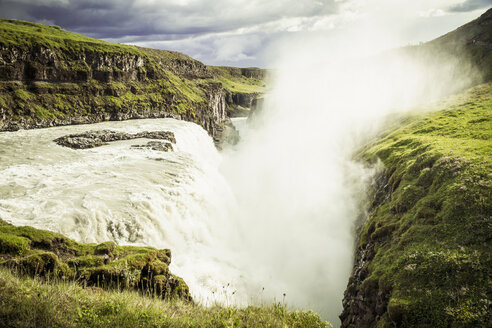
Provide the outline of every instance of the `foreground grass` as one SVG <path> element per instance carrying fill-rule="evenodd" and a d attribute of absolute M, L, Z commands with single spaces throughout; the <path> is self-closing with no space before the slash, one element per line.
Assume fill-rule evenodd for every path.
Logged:
<path fill-rule="evenodd" d="M 358 288 L 364 295 L 377 295 L 386 300 L 386 312 L 380 318 L 378 327 L 490 327 L 491 322 L 490 309 L 492 302 L 492 255 L 491 251 L 492 223 L 492 86 L 489 82 L 436 105 L 441 110 L 416 116 L 408 119 L 398 128 L 365 149 L 359 156 L 368 161 L 382 160 L 385 169 L 381 176 L 369 219 L 363 226 L 359 247 L 359 257 L 364 254 L 365 260 L 358 277 L 362 280 Z"/>
<path fill-rule="evenodd" d="M 0 268 L 0 322 L 2 327 L 38 327 L 106 327 L 110 325 L 116 327 L 302 327 L 331 327 L 328 323 L 321 321 L 318 315 L 311 312 L 289 312 L 285 306 L 279 304 L 267 306 L 242 308 L 214 306 L 209 308 L 178 300 L 166 301 L 158 298 L 144 297 L 140 293 L 127 291 L 107 291 L 97 288 L 83 288 L 72 282 L 42 280 L 38 278 L 17 277 L 7 268 Z"/>

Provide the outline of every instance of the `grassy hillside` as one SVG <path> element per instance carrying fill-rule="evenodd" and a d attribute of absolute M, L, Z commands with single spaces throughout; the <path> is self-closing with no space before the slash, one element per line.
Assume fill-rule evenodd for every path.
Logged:
<path fill-rule="evenodd" d="M 208 66 L 208 68 L 214 75 L 222 84 L 225 89 L 232 93 L 261 93 L 265 92 L 266 84 L 264 80 L 260 77 L 264 77 L 264 73 L 259 69 L 251 69 L 254 70 L 258 70 L 260 74 L 258 74 L 255 76 L 247 76 L 243 70 L 239 68 L 222 66 Z"/>
<path fill-rule="evenodd" d="M 39 45 L 43 45 L 49 48 L 64 50 L 80 51 L 87 50 L 102 52 L 106 52 L 129 53 L 137 55 L 142 54 L 136 47 L 117 44 L 91 38 L 78 34 L 69 32 L 62 29 L 58 26 L 50 25 L 52 26 L 24 21 L 9 19 L 0 19 L 0 32 L 2 36 L 1 43 L 8 46 L 11 45 L 28 48 Z"/>
<path fill-rule="evenodd" d="M 430 42 L 429 45 L 436 48 L 442 48 L 459 55 L 465 53 L 482 73 L 482 78 L 486 81 L 492 80 L 492 7 L 478 18 L 462 26 L 457 29 L 438 38 Z"/>
<path fill-rule="evenodd" d="M 424 58 L 432 65 L 438 65 L 444 61 L 453 58 L 462 65 L 463 72 L 467 72 L 466 64 L 471 63 L 477 72 L 476 82 L 480 83 L 492 81 L 492 7 L 478 18 L 442 36 L 422 45 L 403 48 L 404 51 Z"/>
<path fill-rule="evenodd" d="M 380 177 L 369 219 L 363 226 L 356 261 L 357 265 L 347 290 L 345 312 L 356 313 L 362 311 L 364 305 L 356 300 L 357 295 L 366 297 L 366 305 L 375 309 L 373 327 L 490 327 L 491 321 L 490 315 L 492 275 L 492 99 L 492 83 L 482 85 L 435 105 L 433 109 L 438 111 L 407 118 L 401 126 L 365 149 L 360 155 L 366 161 L 382 160 L 385 169 Z M 347 325 L 351 319 L 344 315 Z"/>

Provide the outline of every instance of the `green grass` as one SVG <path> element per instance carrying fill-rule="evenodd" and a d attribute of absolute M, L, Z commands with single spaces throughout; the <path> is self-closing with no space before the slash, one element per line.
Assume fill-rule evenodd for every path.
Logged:
<path fill-rule="evenodd" d="M 66 31 L 57 26 L 51 26 L 23 21 L 8 19 L 0 19 L 0 44 L 7 46 L 17 46 L 23 48 L 28 48 L 36 45 L 40 45 L 57 50 L 62 50 L 75 52 L 86 51 L 86 50 L 98 52 L 111 53 L 128 53 L 138 55 L 142 54 L 136 47 L 111 43 L 106 41 L 95 39 L 78 34 Z"/>
<path fill-rule="evenodd" d="M 216 78 L 223 86 L 227 90 L 233 93 L 264 93 L 266 89 L 265 81 L 255 78 L 249 78 L 241 74 L 241 69 L 232 67 L 216 66 L 208 66 L 208 69 L 213 73 Z"/>
<path fill-rule="evenodd" d="M 0 320 L 2 327 L 105 327 L 109 324 L 118 327 L 330 327 L 328 323 L 322 321 L 318 315 L 312 312 L 294 312 L 287 310 L 285 304 L 275 304 L 240 308 L 232 306 L 219 306 L 205 307 L 189 301 L 188 287 L 182 279 L 169 273 L 168 265 L 171 259 L 171 250 L 157 250 L 151 247 L 119 246 L 112 242 L 97 244 L 80 244 L 59 234 L 30 227 L 17 227 L 0 220 Z"/>
<path fill-rule="evenodd" d="M 435 327 L 486 327 L 490 322 L 490 313 L 492 277 L 492 259 L 490 245 L 492 231 L 492 83 L 482 85 L 435 105 L 435 112 L 425 113 L 406 119 L 401 126 L 362 151 L 359 157 L 371 162 L 379 158 L 384 164 L 383 181 L 387 183 L 386 200 L 375 200 L 368 221 L 363 225 L 359 249 L 374 248 L 374 258 L 368 262 L 368 276 L 361 286 L 370 286 L 370 293 L 390 293 L 387 311 L 380 323 L 381 327 L 392 326 L 391 322 L 400 327 L 430 326 Z"/>
<path fill-rule="evenodd" d="M 280 327 L 330 327 L 329 323 L 323 322 L 314 312 L 289 312 L 284 305 L 278 304 L 242 308 L 221 306 L 206 307 L 178 300 L 168 301 L 153 297 L 146 297 L 136 292 L 124 291 L 105 291 L 98 288 L 83 288 L 75 283 L 58 280 L 49 281 L 25 276 L 18 277 L 7 268 L 0 268 L 0 321 L 3 327 L 35 327 L 39 328 L 50 327 L 100 327 L 104 328 L 110 325 L 114 327 L 211 327 Z"/>
<path fill-rule="evenodd" d="M 171 274 L 168 269 L 171 259 L 171 253 L 168 249 L 160 250 L 150 247 L 117 246 L 113 241 L 100 244 L 81 244 L 59 234 L 26 226 L 22 227 L 14 226 L 0 220 L 0 266 L 11 268 L 26 275 L 75 281 L 83 285 L 101 287 L 107 289 L 129 289 L 170 299 L 177 298 L 190 300 L 188 286 L 180 278 Z"/>

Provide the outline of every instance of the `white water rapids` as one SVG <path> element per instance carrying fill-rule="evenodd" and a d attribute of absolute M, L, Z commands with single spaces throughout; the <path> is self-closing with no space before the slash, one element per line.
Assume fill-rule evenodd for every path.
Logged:
<path fill-rule="evenodd" d="M 106 123 L 22 131 L 0 134 L 0 217 L 16 225 L 27 225 L 59 232 L 81 242 L 102 242 L 111 239 L 121 244 L 149 245 L 161 248 L 170 248 L 173 252 L 172 269 L 189 283 L 195 296 L 199 299 L 211 298 L 210 291 L 223 285 L 237 274 L 229 272 L 235 269 L 228 262 L 227 253 L 222 251 L 224 239 L 221 235 L 226 230 L 229 236 L 234 230 L 226 215 L 227 207 L 232 201 L 226 182 L 218 170 L 221 159 L 211 139 L 201 127 L 191 123 L 169 119 L 157 119 Z M 102 147 L 86 150 L 74 150 L 56 145 L 52 140 L 63 135 L 102 129 L 108 129 L 132 133 L 157 130 L 174 131 L 177 141 L 174 152 L 163 152 L 144 149 L 131 148 L 131 144 L 143 144 L 144 140 L 118 141 Z"/>
<path fill-rule="evenodd" d="M 238 211 L 243 209 L 241 195 L 230 190 L 234 184 L 226 178 L 228 173 L 247 177 L 247 172 L 233 171 L 235 149 L 219 154 L 211 139 L 202 128 L 192 123 L 170 119 L 125 121 L 0 133 L 0 217 L 16 225 L 27 225 L 61 233 L 80 242 L 99 242 L 113 240 L 120 244 L 148 245 L 160 248 L 169 248 L 173 251 L 172 270 L 187 281 L 195 299 L 207 304 L 215 302 L 245 304 L 250 303 L 282 301 L 286 292 L 285 302 L 296 307 L 313 308 L 326 313 L 325 299 L 330 297 L 331 277 L 321 263 L 334 264 L 342 257 L 351 258 L 352 248 L 336 250 L 338 255 L 331 258 L 324 252 L 313 254 L 311 249 L 325 239 L 336 248 L 341 247 L 320 229 L 317 235 L 312 234 L 316 229 L 325 228 L 334 221 L 318 222 L 281 222 L 286 213 L 280 213 L 269 222 L 263 221 L 264 216 L 249 217 L 254 211 L 247 210 L 242 216 Z M 174 132 L 177 140 L 174 152 L 164 152 L 130 147 L 146 141 L 140 139 L 114 142 L 94 149 L 75 150 L 57 145 L 52 140 L 64 135 L 106 129 L 131 133 L 161 130 Z M 342 240 L 352 242 L 349 224 L 337 232 Z M 236 119 L 235 123 L 244 135 L 248 130 L 245 119 Z M 340 300 L 344 285 L 338 286 L 336 300 Z M 327 282 L 313 289 L 324 274 Z M 344 266 L 343 273 L 347 277 L 349 266 Z M 299 237 L 298 233 L 308 233 L 312 235 Z M 340 310 L 339 304 L 334 314 Z"/>
<path fill-rule="evenodd" d="M 170 248 L 173 253 L 171 269 L 188 283 L 195 299 L 206 304 L 216 302 L 244 305 L 250 303 L 281 301 L 296 307 L 311 308 L 327 313 L 326 299 L 333 298 L 333 272 L 326 267 L 340 263 L 349 263 L 352 256 L 350 229 L 352 220 L 328 234 L 326 230 L 340 216 L 328 217 L 334 213 L 329 212 L 313 221 L 302 221 L 303 212 L 290 215 L 280 212 L 268 222 L 257 211 L 265 211 L 260 201 L 256 210 L 245 210 L 240 197 L 252 200 L 230 189 L 235 184 L 225 178 L 230 174 L 257 180 L 246 172 L 234 171 L 234 159 L 238 160 L 236 150 L 230 149 L 222 154 L 217 151 L 211 139 L 202 128 L 192 123 L 170 119 L 125 121 L 0 133 L 0 217 L 16 225 L 27 225 L 61 233 L 80 242 L 99 242 L 113 240 L 120 244 L 148 245 L 160 248 Z M 106 129 L 131 133 L 162 130 L 174 132 L 177 140 L 174 152 L 163 152 L 131 147 L 131 145 L 146 143 L 141 139 L 114 142 L 94 149 L 75 150 L 57 145 L 52 140 L 64 135 Z M 245 119 L 235 119 L 236 126 L 246 136 L 248 129 Z M 314 248 L 331 244 L 337 252 L 312 252 Z M 336 300 L 340 301 L 344 286 L 337 281 Z M 345 265 L 342 270 L 344 277 L 348 277 L 350 266 Z M 336 315 L 342 306 L 338 304 L 330 312 Z M 290 221 L 295 215 L 300 215 L 297 223 Z M 239 165 L 238 170 L 244 169 L 244 165 Z"/>

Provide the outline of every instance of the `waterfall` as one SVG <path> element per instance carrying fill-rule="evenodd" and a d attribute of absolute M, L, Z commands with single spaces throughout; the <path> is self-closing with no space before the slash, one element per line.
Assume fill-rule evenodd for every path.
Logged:
<path fill-rule="evenodd" d="M 27 225 L 61 233 L 80 242 L 99 242 L 113 240 L 120 244 L 148 245 L 160 248 L 171 248 L 173 255 L 171 270 L 186 280 L 197 300 L 222 300 L 220 295 L 213 299 L 210 295 L 239 274 L 225 254 L 222 233 L 232 237 L 235 229 L 227 216 L 228 208 L 233 202 L 228 184 L 218 170 L 221 158 L 211 139 L 201 127 L 192 123 L 170 119 L 155 119 L 104 123 L 33 130 L 22 130 L 11 133 L 0 133 L 0 217 L 16 225 Z M 64 135 L 106 129 L 131 133 L 161 130 L 174 132 L 177 140 L 174 152 L 164 152 L 135 148 L 130 145 L 146 143 L 142 140 L 119 141 L 101 147 L 85 150 L 74 150 L 56 145 L 53 140 Z"/>
<path fill-rule="evenodd" d="M 311 51 L 320 44 L 309 45 L 298 52 L 290 51 L 276 72 L 273 90 L 266 100 L 264 108 L 250 124 L 241 121 L 242 142 L 219 153 L 205 130 L 193 123 L 169 119 L 137 120 L 0 133 L 0 217 L 16 225 L 26 225 L 59 232 L 80 242 L 99 242 L 113 240 L 120 244 L 146 245 L 173 250 L 171 269 L 189 284 L 193 297 L 204 304 L 220 303 L 241 305 L 277 301 L 294 308 L 313 309 L 336 324 L 345 287 L 350 273 L 355 242 L 354 225 L 363 212 L 360 204 L 374 170 L 354 161 L 353 155 L 362 144 L 382 131 L 388 115 L 405 113 L 416 104 L 438 98 L 453 85 L 452 64 L 440 71 L 434 72 L 414 61 L 398 57 L 381 60 L 329 60 L 324 57 L 329 51 Z M 132 133 L 161 130 L 174 132 L 177 142 L 174 153 L 130 147 L 145 142 L 139 139 L 115 142 L 94 149 L 74 150 L 59 146 L 52 141 L 63 135 L 103 129 Z M 440 78 L 439 90 L 431 89 Z"/>

